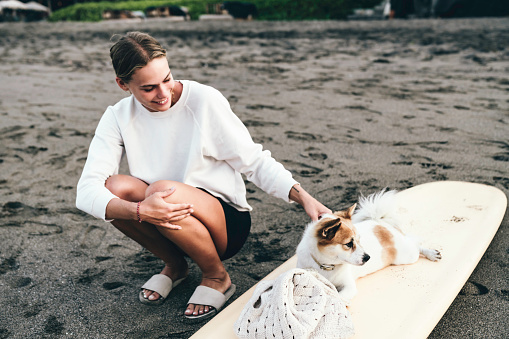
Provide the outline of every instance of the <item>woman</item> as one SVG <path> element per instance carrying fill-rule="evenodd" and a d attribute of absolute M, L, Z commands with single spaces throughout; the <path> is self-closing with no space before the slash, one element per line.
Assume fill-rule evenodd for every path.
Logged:
<path fill-rule="evenodd" d="M 111 222 L 114 226 L 165 262 L 165 268 L 141 287 L 140 301 L 147 304 L 161 304 L 171 290 L 188 275 L 187 256 L 196 262 L 202 273 L 202 281 L 191 298 L 184 315 L 192 319 L 210 317 L 218 311 L 236 289 L 221 261 L 236 255 L 247 239 L 251 223 L 244 182 L 241 174 L 271 195 L 299 203 L 313 220 L 331 211 L 308 194 L 270 154 L 252 141 L 248 131 L 232 111 L 226 99 L 215 89 L 192 81 L 174 80 L 166 58 L 166 52 L 155 39 L 145 33 L 129 32 L 109 49 L 118 86 L 132 95 L 107 108 L 97 127 L 77 190 L 77 207 L 94 216 Z M 118 175 L 120 160 L 124 150 L 128 160 L 130 175 Z"/>

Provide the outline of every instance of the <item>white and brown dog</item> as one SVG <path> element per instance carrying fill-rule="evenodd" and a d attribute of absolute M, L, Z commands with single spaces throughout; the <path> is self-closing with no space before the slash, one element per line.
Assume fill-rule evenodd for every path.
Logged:
<path fill-rule="evenodd" d="M 356 204 L 346 210 L 324 215 L 319 220 L 308 224 L 302 239 L 297 248 L 297 268 L 314 268 L 332 283 L 337 288 L 342 299 L 348 305 L 357 292 L 355 279 L 367 275 L 390 265 L 414 264 L 421 255 L 433 261 L 441 260 L 441 255 L 439 251 L 421 247 L 416 239 L 403 233 L 399 226 L 395 209 L 395 191 L 383 191 L 359 199 L 359 209 L 354 213 Z"/>

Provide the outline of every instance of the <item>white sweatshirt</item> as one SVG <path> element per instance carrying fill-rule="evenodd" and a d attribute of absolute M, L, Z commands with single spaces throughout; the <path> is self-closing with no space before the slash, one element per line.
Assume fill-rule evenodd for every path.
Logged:
<path fill-rule="evenodd" d="M 125 150 L 131 175 L 150 184 L 159 180 L 173 180 L 204 189 L 242 211 L 253 210 L 247 202 L 245 185 L 241 173 L 267 193 L 289 202 L 288 196 L 292 186 L 297 183 L 283 166 L 272 158 L 268 150 L 263 151 L 261 145 L 254 143 L 247 129 L 232 111 L 226 98 L 218 91 L 211 87 L 192 81 L 182 80 L 183 92 L 177 103 L 165 112 L 150 112 L 132 96 L 122 99 L 115 105 L 107 108 L 98 125 L 89 149 L 88 157 L 81 177 L 78 183 L 76 205 L 79 209 L 96 217 L 105 220 L 106 207 L 110 200 L 116 197 L 105 186 L 105 182 L 108 177 L 118 173 L 120 160 Z"/>

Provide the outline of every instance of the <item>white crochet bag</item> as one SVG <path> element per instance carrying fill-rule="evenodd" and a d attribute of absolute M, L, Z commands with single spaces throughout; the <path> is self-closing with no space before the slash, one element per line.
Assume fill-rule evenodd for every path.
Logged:
<path fill-rule="evenodd" d="M 258 285 L 249 301 L 244 308 L 234 325 L 234 331 L 240 339 L 264 339 L 268 338 L 285 339 L 318 338 L 322 339 L 329 338 L 348 338 L 354 335 L 353 323 L 345 305 L 339 297 L 337 290 L 328 280 L 314 270 L 294 269 L 282 274 L 273 281 L 261 281 Z"/>

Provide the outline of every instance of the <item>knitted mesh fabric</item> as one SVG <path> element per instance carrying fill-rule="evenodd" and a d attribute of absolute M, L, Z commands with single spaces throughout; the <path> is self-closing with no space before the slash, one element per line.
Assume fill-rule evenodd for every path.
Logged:
<path fill-rule="evenodd" d="M 345 305 L 339 297 L 337 290 L 330 282 L 314 270 L 293 269 L 282 274 L 273 281 L 261 281 L 258 285 L 249 301 L 244 308 L 234 325 L 234 330 L 238 337 L 244 339 L 264 339 L 269 338 L 284 339 L 293 338 L 297 339 L 306 338 L 334 338 L 334 339 L 351 337 L 354 333 L 353 324 L 349 313 Z"/>

